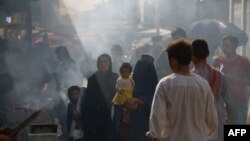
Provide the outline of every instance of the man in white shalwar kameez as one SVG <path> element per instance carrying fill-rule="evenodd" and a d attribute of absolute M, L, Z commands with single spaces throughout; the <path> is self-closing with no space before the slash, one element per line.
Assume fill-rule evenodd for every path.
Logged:
<path fill-rule="evenodd" d="M 228 91 L 226 83 L 224 74 L 217 69 L 207 63 L 209 59 L 209 50 L 208 45 L 206 41 L 202 39 L 197 39 L 192 42 L 192 49 L 193 53 L 192 62 L 194 64 L 194 68 L 191 71 L 197 74 L 203 78 L 206 79 L 210 86 L 212 90 L 214 96 L 214 100 L 217 111 L 218 119 L 218 137 L 216 141 L 224 141 L 224 125 L 227 124 L 233 124 L 234 115 L 235 111 L 233 108 L 233 102 L 232 97 Z"/>
<path fill-rule="evenodd" d="M 184 39 L 174 40 L 168 47 L 166 51 L 167 51 L 170 66 L 173 74 L 167 76 L 161 79 L 157 86 L 153 100 L 149 124 L 149 132 L 147 132 L 147 136 L 153 139 L 153 141 L 207 141 L 216 138 L 217 134 L 218 123 L 217 114 L 214 102 L 213 95 L 212 91 L 207 81 L 199 76 L 195 74 L 190 72 L 189 65 L 191 61 L 192 53 L 191 44 Z"/>

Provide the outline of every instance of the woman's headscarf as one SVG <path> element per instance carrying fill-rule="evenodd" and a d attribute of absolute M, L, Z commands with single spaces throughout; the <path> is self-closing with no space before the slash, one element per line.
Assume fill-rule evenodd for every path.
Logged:
<path fill-rule="evenodd" d="M 157 76 L 153 61 L 154 60 L 152 56 L 147 55 L 143 55 L 140 60 L 136 63 L 135 68 L 133 74 L 133 78 L 135 82 L 134 95 L 139 98 L 144 100 L 145 102 L 150 103 L 151 103 L 156 86 L 158 82 Z"/>
<path fill-rule="evenodd" d="M 98 71 L 102 70 L 100 68 L 100 62 L 101 58 L 107 58 L 110 64 L 108 71 L 109 73 L 112 72 L 112 61 L 110 55 L 109 55 L 105 53 L 103 54 L 101 54 L 97 59 L 97 67 Z"/>

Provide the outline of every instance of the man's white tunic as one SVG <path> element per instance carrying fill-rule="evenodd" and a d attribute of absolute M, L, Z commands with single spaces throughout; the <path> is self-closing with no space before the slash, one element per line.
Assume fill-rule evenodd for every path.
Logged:
<path fill-rule="evenodd" d="M 159 139 L 162 141 L 207 141 L 216 137 L 217 135 L 217 130 L 218 122 L 216 110 L 213 98 L 213 94 L 211 89 L 207 81 L 196 74 L 192 74 L 188 76 L 177 74 L 174 73 L 161 79 L 157 86 L 153 101 L 152 106 L 149 125 L 150 129 L 146 136 Z"/>

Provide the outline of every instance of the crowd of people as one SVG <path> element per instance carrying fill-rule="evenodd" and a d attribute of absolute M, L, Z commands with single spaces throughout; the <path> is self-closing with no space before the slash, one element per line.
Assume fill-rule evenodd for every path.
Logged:
<path fill-rule="evenodd" d="M 82 76 L 75 63 L 65 46 L 58 47 L 55 51 L 59 61 L 58 66 L 58 71 L 53 73 L 48 69 L 49 63 L 43 62 L 46 67 L 43 79 L 38 88 L 41 94 L 54 80 L 55 88 L 61 93 L 67 92 L 67 96 L 66 94 L 60 94 L 60 98 L 51 112 L 61 112 L 55 115 L 59 120 L 63 131 L 60 139 L 72 141 L 154 141 L 207 141 L 212 140 L 223 141 L 223 126 L 226 124 L 246 124 L 249 119 L 247 115 L 248 111 L 248 96 L 245 88 L 250 85 L 250 62 L 247 58 L 237 54 L 236 50 L 238 46 L 238 39 L 232 35 L 224 36 L 221 48 L 223 54 L 214 58 L 214 54 L 210 54 L 210 49 L 206 40 L 202 39 L 189 40 L 184 30 L 179 28 L 172 31 L 172 39 L 168 41 L 162 49 L 162 52 L 157 53 L 159 58 L 147 51 L 140 53 L 135 62 L 131 62 L 124 60 L 122 47 L 116 44 L 111 50 L 111 55 L 104 53 L 98 56 L 96 61 L 97 70 L 92 69 L 87 71 L 87 86 L 82 86 L 78 78 Z M 91 66 L 81 64 L 82 70 Z M 65 105 L 65 95 L 67 99 L 68 105 Z M 6 65 L 3 60 L 0 65 Z M 1 130 L 3 135 L 6 129 Z M 8 73 L 7 69 L 4 73 Z M 3 136 L 7 141 L 6 136 Z"/>

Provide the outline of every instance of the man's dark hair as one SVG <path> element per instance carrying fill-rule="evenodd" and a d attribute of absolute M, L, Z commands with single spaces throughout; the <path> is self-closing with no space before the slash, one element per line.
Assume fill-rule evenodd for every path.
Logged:
<path fill-rule="evenodd" d="M 125 62 L 121 64 L 120 69 L 120 74 L 124 68 L 130 70 L 128 71 L 132 72 L 132 67 L 130 63 Z"/>
<path fill-rule="evenodd" d="M 167 52 L 169 61 L 173 58 L 177 59 L 178 62 L 183 65 L 189 65 L 191 61 L 192 57 L 192 50 L 191 46 L 192 47 L 191 43 L 187 40 L 183 38 L 182 38 L 175 40 L 170 43 L 167 48 L 166 51 Z"/>
<path fill-rule="evenodd" d="M 236 46 L 234 47 L 238 47 L 239 43 L 239 42 L 238 38 L 232 35 L 226 35 L 225 37 L 224 35 L 223 42 L 227 40 L 228 40 L 234 45 Z"/>
<path fill-rule="evenodd" d="M 207 58 L 208 57 L 210 52 L 209 51 L 208 45 L 206 41 L 203 39 L 197 39 L 193 41 L 192 44 L 192 48 L 193 54 L 196 58 L 200 60 L 203 59 Z"/>

